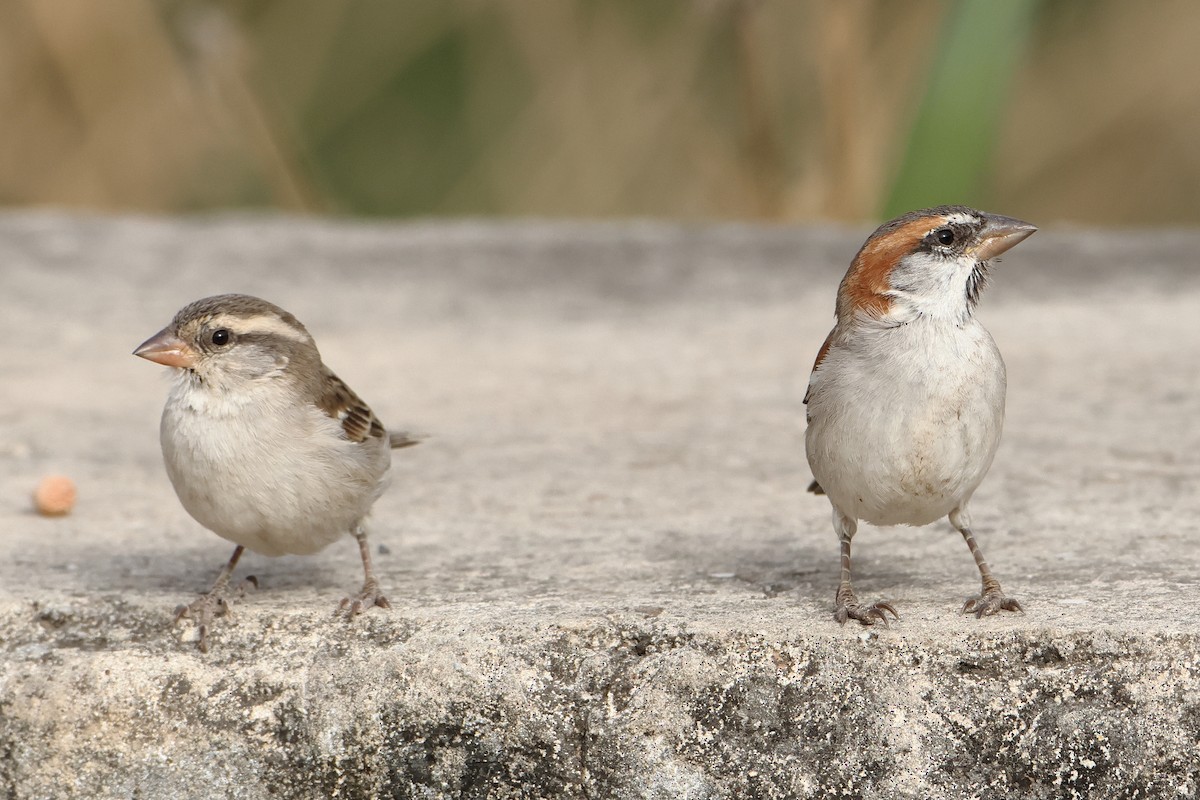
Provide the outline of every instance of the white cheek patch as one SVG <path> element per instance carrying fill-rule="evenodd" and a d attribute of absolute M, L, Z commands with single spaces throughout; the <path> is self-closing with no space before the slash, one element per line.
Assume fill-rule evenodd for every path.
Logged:
<path fill-rule="evenodd" d="M 894 316 L 904 318 L 913 315 L 928 316 L 960 320 L 970 313 L 967 297 L 967 285 L 974 263 L 971 259 L 946 259 L 927 254 L 917 254 L 906 257 L 897 267 L 892 276 L 893 289 L 887 294 L 896 304 Z"/>
<path fill-rule="evenodd" d="M 304 331 L 275 316 L 265 315 L 250 316 L 218 315 L 207 324 L 209 328 L 226 328 L 236 335 L 260 334 L 270 334 L 301 343 L 311 343 L 311 337 Z"/>

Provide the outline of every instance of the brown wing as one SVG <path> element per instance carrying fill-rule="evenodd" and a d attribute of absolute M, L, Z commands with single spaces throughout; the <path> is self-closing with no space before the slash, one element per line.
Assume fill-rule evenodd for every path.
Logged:
<path fill-rule="evenodd" d="M 836 327 L 826 338 L 819 350 L 813 366 L 812 373 L 816 371 L 826 357 L 831 346 Z M 803 403 L 807 404 L 809 400 L 809 395 L 811 391 L 811 375 L 810 378 L 810 385 L 803 399 Z"/>
<path fill-rule="evenodd" d="M 367 405 L 339 378 L 327 368 L 323 366 L 324 379 L 322 383 L 325 388 L 324 394 L 318 399 L 318 406 L 331 417 L 339 421 L 347 439 L 354 442 L 363 442 L 371 438 L 383 438 L 388 434 Z"/>
<path fill-rule="evenodd" d="M 831 331 L 819 350 L 814 363 L 813 370 L 814 374 L 827 355 L 832 343 L 834 331 Z M 819 495 L 825 494 L 824 490 L 816 480 L 813 480 L 806 491 Z M 811 391 L 811 376 L 810 379 L 810 387 L 806 392 L 803 402 L 807 404 L 809 400 L 809 395 Z M 811 422 L 811 417 L 807 421 Z"/>

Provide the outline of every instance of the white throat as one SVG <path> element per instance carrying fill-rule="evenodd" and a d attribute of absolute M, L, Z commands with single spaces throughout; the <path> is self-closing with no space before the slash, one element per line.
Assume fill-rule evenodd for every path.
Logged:
<path fill-rule="evenodd" d="M 981 280 L 981 275 L 974 274 L 978 263 L 971 257 L 949 259 L 926 253 L 918 253 L 906 257 L 894 269 L 890 279 L 892 288 L 884 294 L 892 301 L 889 317 L 898 322 L 907 322 L 920 317 L 947 321 L 961 326 L 973 317 L 972 283 Z"/>
<path fill-rule="evenodd" d="M 265 409 L 277 408 L 281 405 L 280 388 L 273 380 L 241 380 L 235 391 L 225 384 L 217 385 L 202 380 L 191 371 L 180 369 L 174 371 L 170 396 L 179 406 L 201 414 L 216 417 L 230 417 L 245 413 L 247 407 L 259 407 Z"/>

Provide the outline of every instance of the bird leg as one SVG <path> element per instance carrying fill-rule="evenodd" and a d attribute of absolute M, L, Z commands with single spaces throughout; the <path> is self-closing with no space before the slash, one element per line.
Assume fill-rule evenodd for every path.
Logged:
<path fill-rule="evenodd" d="M 384 608 L 391 608 L 390 603 L 385 596 L 381 594 L 379 585 L 373 570 L 369 546 L 365 529 L 360 525 L 354 529 L 354 535 L 357 540 L 364 570 L 365 579 L 361 590 L 356 596 L 343 598 L 339 606 L 339 611 L 347 611 L 347 615 L 352 617 L 373 606 Z"/>
<path fill-rule="evenodd" d="M 1018 601 L 1005 595 L 998 580 L 994 578 L 986 561 L 972 534 L 969 519 L 964 509 L 958 509 L 950 514 L 950 522 L 963 536 L 980 572 L 982 584 L 981 592 L 977 595 L 967 598 L 960 613 L 974 613 L 977 618 L 992 615 L 1001 610 L 1019 612 L 1023 610 Z"/>
<path fill-rule="evenodd" d="M 835 508 L 834 513 L 834 525 L 839 535 L 841 550 L 841 571 L 839 584 L 835 597 L 835 618 L 842 626 L 850 619 L 855 619 L 863 625 L 873 625 L 877 620 L 888 626 L 886 612 L 890 612 L 894 618 L 899 619 L 898 614 L 890 603 L 881 601 L 869 606 L 864 606 L 859 603 L 852 587 L 851 578 L 851 539 L 857 528 L 856 520 L 842 515 Z"/>
<path fill-rule="evenodd" d="M 230 614 L 229 594 L 228 585 L 232 574 L 244 550 L 244 546 L 238 545 L 227 563 L 222 569 L 209 591 L 188 605 L 181 605 L 176 608 L 174 622 L 176 623 L 185 618 L 194 618 L 198 632 L 198 647 L 201 652 L 208 652 L 208 632 L 214 618 Z M 235 591 L 240 597 L 249 588 L 257 588 L 257 578 L 249 575 Z"/>

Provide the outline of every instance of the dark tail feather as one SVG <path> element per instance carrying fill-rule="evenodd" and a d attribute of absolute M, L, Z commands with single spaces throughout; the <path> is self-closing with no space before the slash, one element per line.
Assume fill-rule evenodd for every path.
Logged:
<path fill-rule="evenodd" d="M 427 437 L 423 435 L 400 431 L 393 431 L 389 433 L 390 448 L 395 449 L 409 447 L 418 444 Z"/>
<path fill-rule="evenodd" d="M 808 487 L 807 491 L 817 495 L 824 495 L 825 491 L 823 489 L 815 479 Z"/>

